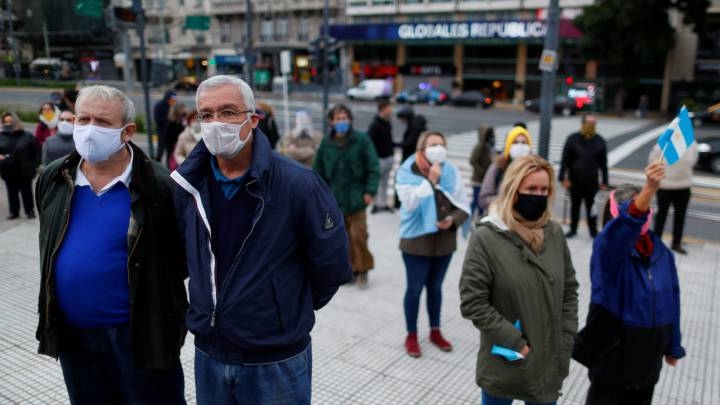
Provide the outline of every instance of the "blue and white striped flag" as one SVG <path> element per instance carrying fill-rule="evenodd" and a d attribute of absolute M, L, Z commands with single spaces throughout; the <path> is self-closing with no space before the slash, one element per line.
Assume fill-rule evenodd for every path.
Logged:
<path fill-rule="evenodd" d="M 683 105 L 678 115 L 670 124 L 663 134 L 659 138 L 657 142 L 662 152 L 662 156 L 668 165 L 672 165 L 679 161 L 682 156 L 689 147 L 695 142 L 693 126 L 689 117 L 687 108 Z"/>

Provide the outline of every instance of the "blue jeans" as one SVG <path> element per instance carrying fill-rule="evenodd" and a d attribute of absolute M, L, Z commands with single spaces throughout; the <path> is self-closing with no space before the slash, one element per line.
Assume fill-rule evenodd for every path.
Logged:
<path fill-rule="evenodd" d="M 481 405 L 510 405 L 513 403 L 513 399 L 495 397 L 483 390 L 481 396 L 482 396 Z M 541 403 L 526 401 L 525 404 L 528 405 L 556 405 L 556 402 L 546 403 Z"/>
<path fill-rule="evenodd" d="M 482 216 L 483 212 L 484 212 L 483 208 L 479 206 L 478 198 L 481 190 L 481 186 L 472 186 L 472 200 L 470 206 L 471 212 L 471 216 L 470 221 L 473 215 Z"/>
<path fill-rule="evenodd" d="M 310 404 L 311 396 L 311 379 L 312 361 L 311 344 L 304 351 L 288 359 L 273 363 L 253 364 L 224 364 L 210 357 L 196 347 L 195 360 L 195 375 L 197 403 L 201 405 L 206 404 L 219 405 L 228 404 L 266 404 L 270 405 L 291 404 Z"/>
<path fill-rule="evenodd" d="M 61 335 L 59 357 L 71 404 L 185 404 L 184 393 L 184 376 L 179 358 L 174 366 L 165 370 L 159 370 L 134 367 L 129 324 L 116 327 L 87 329 L 64 326 Z"/>
<path fill-rule="evenodd" d="M 426 288 L 427 300 L 427 308 L 429 317 L 430 327 L 435 328 L 440 326 L 440 316 L 442 296 L 442 284 L 450 262 L 452 255 L 433 257 L 420 256 L 402 253 L 403 260 L 406 268 L 407 284 L 404 300 L 404 306 L 407 332 L 416 332 L 420 297 L 424 286 Z"/>

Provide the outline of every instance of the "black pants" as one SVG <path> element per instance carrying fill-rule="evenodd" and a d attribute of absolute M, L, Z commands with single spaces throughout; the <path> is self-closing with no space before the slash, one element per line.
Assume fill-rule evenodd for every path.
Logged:
<path fill-rule="evenodd" d="M 654 391 L 654 386 L 645 388 L 635 387 L 625 387 L 618 385 L 597 382 L 591 379 L 591 383 L 586 400 L 586 405 L 651 405 Z"/>
<path fill-rule="evenodd" d="M 683 189 L 669 190 L 661 189 L 657 191 L 657 195 L 658 211 L 655 218 L 654 232 L 661 237 L 670 205 L 674 206 L 674 213 L 672 237 L 672 246 L 681 246 L 686 213 L 691 195 L 690 187 Z"/>
<path fill-rule="evenodd" d="M 597 233 L 597 218 L 592 212 L 592 208 L 595 196 L 598 190 L 598 185 L 583 186 L 577 185 L 574 180 L 570 189 L 571 203 L 571 219 L 570 230 L 576 233 L 580 217 L 580 206 L 583 201 L 585 203 L 586 215 L 590 235 L 594 237 Z"/>
<path fill-rule="evenodd" d="M 13 216 L 19 215 L 20 211 L 20 202 L 19 195 L 22 195 L 22 202 L 26 215 L 34 214 L 34 205 L 32 189 L 32 179 L 6 179 L 5 182 L 7 191 L 10 214 Z"/>

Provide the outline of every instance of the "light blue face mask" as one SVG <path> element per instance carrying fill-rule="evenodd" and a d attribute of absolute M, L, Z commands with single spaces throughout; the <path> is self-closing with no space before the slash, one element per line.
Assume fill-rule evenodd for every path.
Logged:
<path fill-rule="evenodd" d="M 333 126 L 336 132 L 339 133 L 344 134 L 348 132 L 350 128 L 350 122 L 348 121 L 340 121 L 334 123 Z"/>

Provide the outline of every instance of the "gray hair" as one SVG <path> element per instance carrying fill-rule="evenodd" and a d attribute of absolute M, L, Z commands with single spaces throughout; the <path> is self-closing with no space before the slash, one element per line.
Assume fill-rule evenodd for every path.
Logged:
<path fill-rule="evenodd" d="M 135 106 L 131 99 L 123 92 L 113 87 L 102 85 L 92 85 L 80 89 L 76 102 L 76 106 L 80 104 L 80 101 L 84 98 L 97 98 L 106 101 L 120 100 L 122 103 L 122 113 L 123 125 L 134 122 L 135 118 Z"/>
<path fill-rule="evenodd" d="M 220 87 L 226 85 L 233 85 L 237 87 L 245 103 L 248 110 L 255 112 L 255 100 L 253 92 L 249 85 L 244 81 L 236 76 L 226 75 L 215 75 L 201 82 L 196 92 L 196 105 L 198 105 L 199 99 L 202 92 L 208 89 Z"/>

